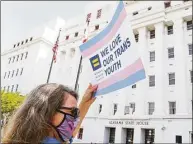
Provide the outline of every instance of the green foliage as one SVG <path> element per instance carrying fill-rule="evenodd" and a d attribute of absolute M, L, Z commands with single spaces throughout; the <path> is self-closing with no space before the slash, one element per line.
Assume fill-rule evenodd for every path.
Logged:
<path fill-rule="evenodd" d="M 21 105 L 25 98 L 25 97 L 20 95 L 19 93 L 7 92 L 1 91 L 1 110 L 2 114 L 11 113 L 15 110 Z"/>

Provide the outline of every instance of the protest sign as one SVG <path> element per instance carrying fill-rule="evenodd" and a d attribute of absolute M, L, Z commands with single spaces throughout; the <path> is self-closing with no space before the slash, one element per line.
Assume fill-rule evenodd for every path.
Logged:
<path fill-rule="evenodd" d="M 93 71 L 93 75 L 95 79 L 94 84 L 98 84 L 98 89 L 95 96 L 102 95 L 118 90 L 133 84 L 145 78 L 145 73 L 143 65 L 138 53 L 133 33 L 130 22 L 127 19 L 127 14 L 122 1 L 120 1 L 113 16 L 111 21 L 106 28 L 94 37 L 85 43 L 80 46 L 80 50 L 82 54 L 83 58 L 85 58 L 89 60 Z"/>

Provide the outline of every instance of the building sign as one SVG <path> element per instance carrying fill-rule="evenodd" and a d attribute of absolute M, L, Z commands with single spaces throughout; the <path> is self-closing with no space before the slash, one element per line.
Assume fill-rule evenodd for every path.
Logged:
<path fill-rule="evenodd" d="M 147 121 L 141 120 L 137 121 L 131 120 L 113 120 L 109 121 L 109 124 L 116 125 L 149 125 L 149 122 Z"/>
<path fill-rule="evenodd" d="M 143 65 L 140 57 L 139 57 L 134 36 L 129 19 L 128 19 L 126 11 L 124 7 L 123 1 L 120 1 L 109 25 L 102 31 L 94 37 L 81 45 L 80 46 L 80 50 L 82 55 L 84 59 L 88 59 L 89 63 L 90 63 L 93 74 L 94 82 L 93 80 L 92 84 L 98 84 L 98 89 L 95 96 L 107 94 L 114 91 L 118 90 L 133 84 L 145 78 L 145 73 Z"/>

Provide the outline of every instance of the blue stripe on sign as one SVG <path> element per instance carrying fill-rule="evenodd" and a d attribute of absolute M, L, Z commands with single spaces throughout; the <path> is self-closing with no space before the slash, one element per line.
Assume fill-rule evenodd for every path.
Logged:
<path fill-rule="evenodd" d="M 85 43 L 80 46 L 80 50 L 83 51 L 89 48 L 96 43 L 96 42 L 101 40 L 110 32 L 114 25 L 117 21 L 117 19 L 118 19 L 121 12 L 124 7 L 123 1 L 120 1 L 115 13 L 111 21 L 107 27 L 97 35 Z"/>
<path fill-rule="evenodd" d="M 145 77 L 145 72 L 143 68 L 142 70 L 140 70 L 134 74 L 130 76 L 123 80 L 117 82 L 112 85 L 109 86 L 96 92 L 94 95 L 95 96 L 107 94 L 107 93 L 115 91 L 119 89 L 124 88 L 135 83 L 140 80 L 144 79 L 146 76 Z"/>

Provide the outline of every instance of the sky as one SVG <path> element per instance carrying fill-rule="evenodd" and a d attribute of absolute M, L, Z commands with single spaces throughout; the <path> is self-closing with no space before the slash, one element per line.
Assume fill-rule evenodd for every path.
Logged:
<path fill-rule="evenodd" d="M 46 22 L 55 18 L 58 16 L 61 17 L 66 20 L 79 15 L 80 14 L 84 12 L 84 9 L 86 5 L 90 3 L 89 1 L 15 1 L 1 1 L 1 52 L 11 48 L 12 45 L 18 41 L 19 41 L 31 30 Z"/>

